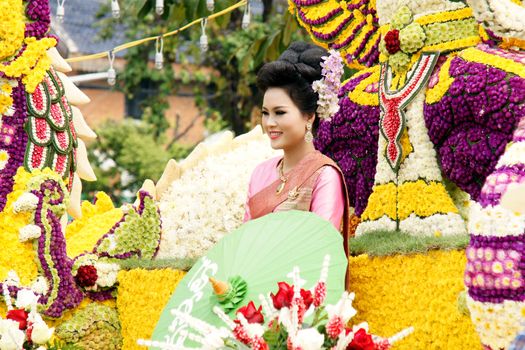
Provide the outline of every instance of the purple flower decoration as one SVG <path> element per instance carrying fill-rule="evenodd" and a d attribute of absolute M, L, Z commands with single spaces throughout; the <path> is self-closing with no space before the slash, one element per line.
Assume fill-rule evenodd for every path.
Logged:
<path fill-rule="evenodd" d="M 430 138 L 436 146 L 444 175 L 477 200 L 486 179 L 494 170 L 499 157 L 503 154 L 506 145 L 512 138 L 512 134 L 521 118 L 525 117 L 525 80 L 501 70 L 479 63 L 468 62 L 457 57 L 452 60 L 449 73 L 455 79 L 445 95 L 438 103 L 424 106 L 424 115 Z"/>
<path fill-rule="evenodd" d="M 331 121 L 321 121 L 315 142 L 317 149 L 337 162 L 344 174 L 349 194 L 350 205 L 354 207 L 357 215 L 361 215 L 365 208 L 373 187 L 377 157 L 377 147 L 379 131 L 379 107 L 358 105 L 345 96 L 340 102 L 340 110 L 333 116 Z M 352 90 L 364 79 L 370 74 L 365 74 L 350 80 L 341 89 L 341 94 Z"/>

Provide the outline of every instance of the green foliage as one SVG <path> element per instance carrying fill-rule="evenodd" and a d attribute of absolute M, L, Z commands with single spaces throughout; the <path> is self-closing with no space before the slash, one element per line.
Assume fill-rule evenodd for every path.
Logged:
<path fill-rule="evenodd" d="M 422 253 L 435 249 L 446 250 L 465 249 L 469 242 L 469 236 L 461 234 L 441 237 L 436 237 L 432 236 L 426 237 L 415 237 L 399 231 L 377 231 L 357 237 L 351 239 L 349 243 L 350 251 L 351 255 L 367 254 L 371 256 L 383 256 L 399 254 L 407 254 Z"/>
<path fill-rule="evenodd" d="M 121 269 L 128 270 L 137 269 L 137 268 L 150 270 L 161 269 L 167 269 L 165 268 L 187 271 L 189 271 L 194 264 L 196 263 L 197 259 L 195 258 L 173 259 L 159 259 L 151 260 L 145 259 L 131 258 L 129 259 L 116 261 L 120 266 Z"/>
<path fill-rule="evenodd" d="M 272 349 L 283 349 L 283 350 L 287 349 L 287 344 L 288 334 L 284 327 L 277 322 L 273 322 L 272 326 L 265 331 L 263 335 L 263 338 L 268 345 Z"/>
<path fill-rule="evenodd" d="M 283 14 L 274 14 L 267 23 L 255 19 L 246 31 L 237 28 L 222 30 L 216 28 L 210 36 L 210 49 L 206 54 L 204 63 L 220 73 L 218 76 L 214 77 L 209 87 L 213 92 L 209 98 L 203 100 L 200 106 L 206 111 L 206 115 L 212 115 L 223 120 L 237 133 L 243 133 L 252 126 L 252 111 L 261 104 L 261 96 L 255 84 L 257 71 L 264 63 L 276 59 L 288 46 L 294 40 L 309 40 L 306 36 L 301 34 L 295 19 L 287 11 Z"/>
<path fill-rule="evenodd" d="M 145 122 L 127 119 L 121 122 L 109 121 L 96 130 L 98 137 L 94 143 L 89 146 L 89 158 L 98 180 L 92 183 L 84 182 L 85 193 L 89 193 L 89 197 L 93 198 L 94 192 L 100 190 L 108 193 L 116 204 L 120 205 L 124 201 L 132 201 L 136 192 L 146 179 L 158 180 L 162 173 L 169 159 L 173 158 L 178 159 L 185 157 L 192 148 L 175 144 L 167 151 L 162 140 L 154 136 L 154 127 Z"/>

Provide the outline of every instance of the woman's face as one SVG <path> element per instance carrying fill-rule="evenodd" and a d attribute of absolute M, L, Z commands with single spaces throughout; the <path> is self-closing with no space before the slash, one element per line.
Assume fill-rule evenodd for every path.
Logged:
<path fill-rule="evenodd" d="M 264 95 L 262 110 L 262 122 L 263 130 L 269 135 L 271 142 L 272 149 L 291 149 L 304 142 L 304 138 L 306 131 L 307 118 L 294 103 L 286 91 L 281 88 L 274 87 L 268 89 Z"/>

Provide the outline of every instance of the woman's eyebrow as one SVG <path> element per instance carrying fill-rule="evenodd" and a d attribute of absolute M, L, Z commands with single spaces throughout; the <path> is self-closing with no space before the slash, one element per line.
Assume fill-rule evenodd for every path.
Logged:
<path fill-rule="evenodd" d="M 288 107 L 286 106 L 276 106 L 272 108 L 270 108 L 274 110 L 283 108 L 284 109 Z M 267 110 L 268 108 L 264 106 L 262 108 L 263 110 Z"/>

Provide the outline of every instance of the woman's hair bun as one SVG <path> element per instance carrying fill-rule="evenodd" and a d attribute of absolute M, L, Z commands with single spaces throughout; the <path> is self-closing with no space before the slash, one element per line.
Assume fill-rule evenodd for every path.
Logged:
<path fill-rule="evenodd" d="M 302 112 L 309 114 L 315 113 L 317 108 L 318 94 L 313 91 L 312 84 L 313 82 L 322 78 L 322 68 L 320 64 L 323 56 L 327 56 L 328 52 L 324 49 L 313 44 L 302 42 L 294 42 L 285 50 L 277 60 L 265 64 L 259 71 L 257 77 L 257 84 L 261 91 L 266 92 L 269 88 L 276 87 L 285 89 L 290 97 Z M 313 123 L 315 128 L 317 123 Z"/>
<path fill-rule="evenodd" d="M 293 64 L 297 72 L 304 79 L 311 83 L 312 82 L 321 78 L 321 74 L 322 70 L 320 64 L 322 60 L 322 57 L 327 55 L 327 51 L 320 47 L 306 42 L 293 42 L 281 55 L 278 59 L 278 61 L 285 61 Z"/>
<path fill-rule="evenodd" d="M 266 64 L 260 69 L 257 79 L 257 83 L 260 89 L 264 91 L 271 87 L 275 87 L 288 85 L 294 81 L 303 79 L 310 84 L 314 81 L 322 78 L 322 69 L 320 65 L 323 56 L 329 55 L 326 50 L 316 45 L 304 42 L 293 42 L 281 55 L 277 60 Z"/>

